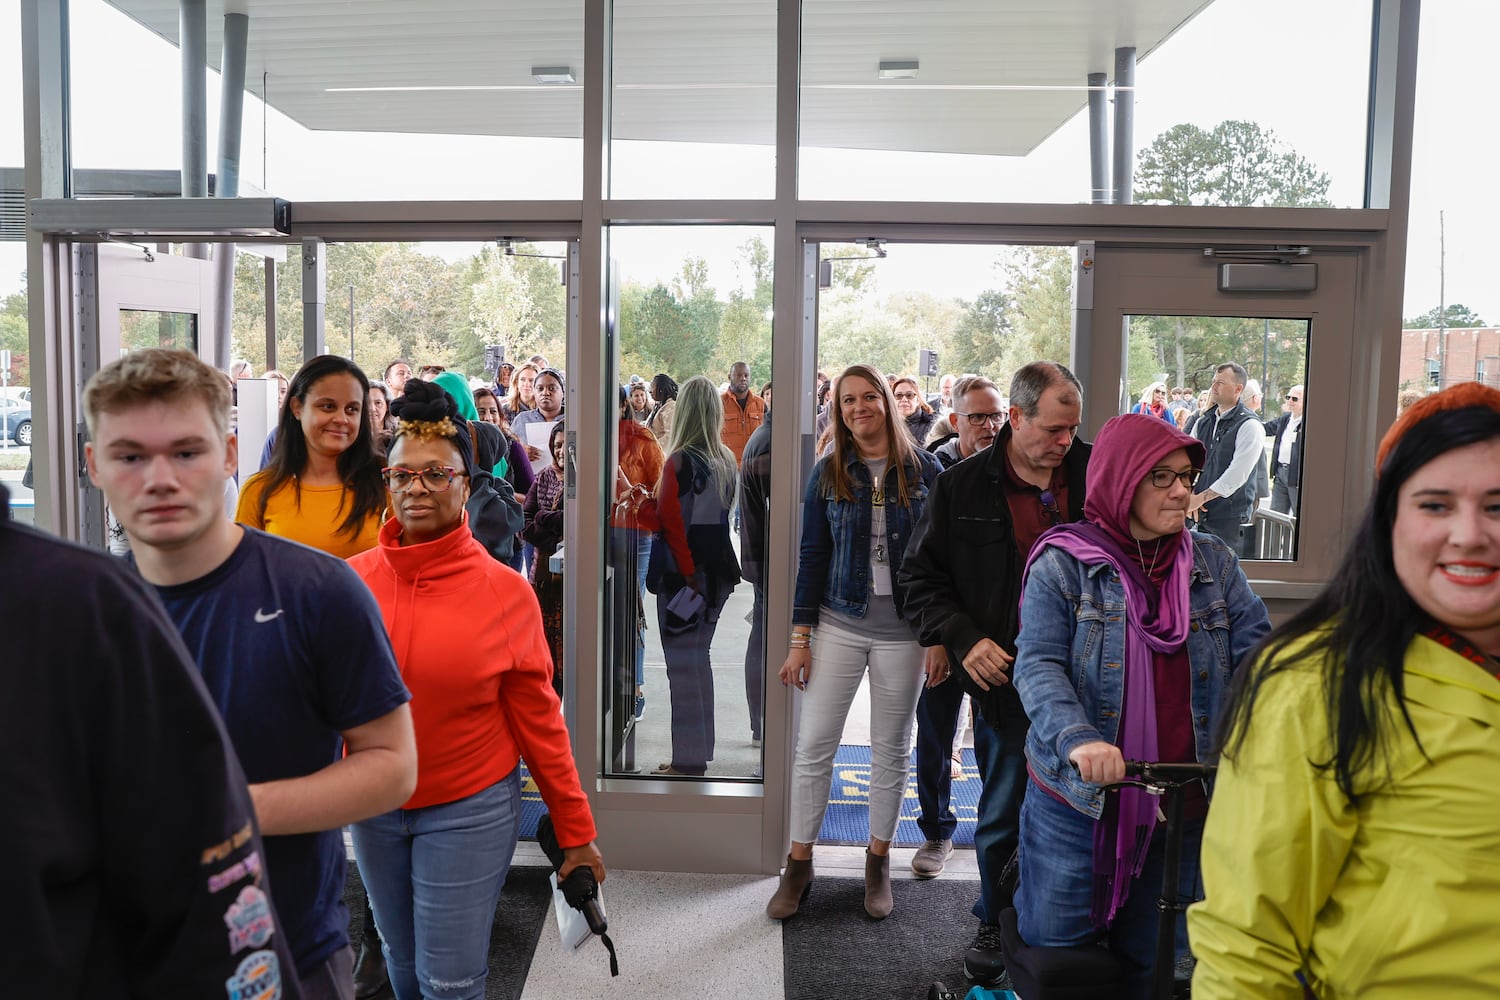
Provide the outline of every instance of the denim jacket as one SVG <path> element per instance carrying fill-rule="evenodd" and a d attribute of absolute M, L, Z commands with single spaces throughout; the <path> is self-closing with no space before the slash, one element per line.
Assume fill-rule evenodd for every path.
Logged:
<path fill-rule="evenodd" d="M 1079 745 L 1101 740 L 1117 745 L 1124 690 L 1123 666 L 1126 641 L 1124 586 L 1118 575 L 1107 563 L 1085 564 L 1058 548 L 1049 548 L 1033 563 L 1025 587 L 1013 680 L 1032 724 L 1025 745 L 1032 777 L 1081 812 L 1098 819 L 1106 797 L 1101 786 L 1082 780 L 1067 758 Z M 1214 536 L 1193 532 L 1194 558 L 1189 594 L 1190 620 L 1186 646 L 1191 664 L 1190 695 L 1197 759 L 1206 760 L 1228 696 L 1233 671 L 1270 628 L 1265 605 L 1251 589 L 1230 548 Z"/>
<path fill-rule="evenodd" d="M 793 624 L 810 625 L 818 622 L 820 604 L 859 619 L 867 613 L 870 582 L 870 536 L 872 520 L 872 485 L 868 468 L 856 457 L 851 457 L 847 467 L 857 496 L 854 502 L 835 499 L 831 486 L 823 486 L 823 471 L 831 456 L 820 459 L 812 471 L 804 498 L 799 566 L 794 599 Z M 887 539 L 896 611 L 901 615 L 904 604 L 904 588 L 894 583 L 907 545 L 940 468 L 934 456 L 920 449 L 913 452 L 919 468 L 907 468 L 909 506 L 893 500 L 896 480 L 895 465 L 887 465 L 885 484 L 892 501 L 886 504 Z"/>

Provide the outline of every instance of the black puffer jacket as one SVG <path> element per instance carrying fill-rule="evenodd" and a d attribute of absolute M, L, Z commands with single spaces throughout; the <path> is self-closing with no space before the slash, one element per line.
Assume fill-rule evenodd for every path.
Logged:
<path fill-rule="evenodd" d="M 904 422 L 916 445 L 919 449 L 925 446 L 929 435 L 937 419 L 937 413 L 918 408 Z"/>

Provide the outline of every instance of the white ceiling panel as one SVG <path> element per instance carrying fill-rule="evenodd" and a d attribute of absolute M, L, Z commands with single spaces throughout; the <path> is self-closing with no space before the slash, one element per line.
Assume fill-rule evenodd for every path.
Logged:
<path fill-rule="evenodd" d="M 1025 155 L 1086 104 L 1086 74 L 1113 71 L 1115 47 L 1134 45 L 1141 59 L 1213 0 L 803 0 L 801 142 L 810 146 Z M 582 0 L 208 0 L 209 64 L 218 67 L 225 6 L 250 15 L 247 81 L 254 92 L 268 73 L 270 105 L 310 129 L 576 138 L 581 133 L 582 88 L 535 85 L 533 66 L 569 66 L 582 84 Z M 774 141 L 776 0 L 615 0 L 614 135 L 623 139 L 768 144 Z M 111 4 L 174 45 L 178 40 L 177 0 L 110 0 Z M 918 80 L 879 82 L 875 72 L 882 59 L 919 59 Z M 343 90 L 339 88 L 417 88 L 409 90 Z"/>

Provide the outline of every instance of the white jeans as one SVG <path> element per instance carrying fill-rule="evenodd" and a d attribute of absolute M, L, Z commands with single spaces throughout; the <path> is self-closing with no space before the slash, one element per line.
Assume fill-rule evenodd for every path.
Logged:
<path fill-rule="evenodd" d="M 917 703 L 924 680 L 922 651 L 915 640 L 893 641 L 871 639 L 836 624 L 823 623 L 817 628 L 812 649 L 812 667 L 802 703 L 793 774 L 790 832 L 794 842 L 815 843 L 828 805 L 834 757 L 839 746 L 847 714 L 868 666 L 870 682 L 871 779 L 869 787 L 870 835 L 877 840 L 892 840 L 896 830 L 909 767 L 909 741 Z"/>

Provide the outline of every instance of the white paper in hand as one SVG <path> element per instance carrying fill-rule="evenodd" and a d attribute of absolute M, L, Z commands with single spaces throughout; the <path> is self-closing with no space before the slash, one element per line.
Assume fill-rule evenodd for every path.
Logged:
<path fill-rule="evenodd" d="M 527 423 L 523 428 L 526 438 L 525 445 L 535 448 L 542 454 L 532 462 L 533 475 L 538 475 L 542 470 L 555 463 L 549 447 L 551 433 L 557 421 Z"/>
<path fill-rule="evenodd" d="M 559 886 L 556 871 L 549 876 L 553 892 L 553 904 L 561 942 L 565 950 L 577 950 L 593 935 L 583 913 L 569 905 Z M 599 897 L 602 905 L 602 886 Z"/>

